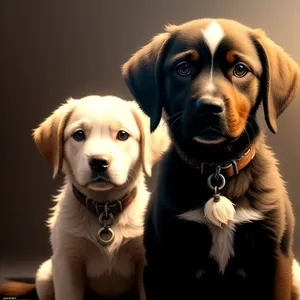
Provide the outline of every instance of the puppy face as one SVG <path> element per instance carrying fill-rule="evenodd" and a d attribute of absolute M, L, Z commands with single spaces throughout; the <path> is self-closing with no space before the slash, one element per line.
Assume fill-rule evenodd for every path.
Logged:
<path fill-rule="evenodd" d="M 62 169 L 65 174 L 70 175 L 74 182 L 83 187 L 98 191 L 120 188 L 136 179 L 142 166 L 146 174 L 150 176 L 152 163 L 152 149 L 150 143 L 149 118 L 145 116 L 136 104 L 132 102 L 127 102 L 116 97 L 109 96 L 105 97 L 92 96 L 77 100 L 71 99 L 59 108 L 34 131 L 34 139 L 40 151 L 54 166 L 54 176 Z"/>
<path fill-rule="evenodd" d="M 276 45 L 260 30 L 254 30 L 233 21 L 221 19 L 217 20 L 203 19 L 189 22 L 179 26 L 168 26 L 165 33 L 158 35 L 147 45 L 136 53 L 123 67 L 123 74 L 130 89 L 145 111 L 151 118 L 151 126 L 152 130 L 156 127 L 161 115 L 162 106 L 170 119 L 170 128 L 183 136 L 185 140 L 203 144 L 227 144 L 237 140 L 250 140 L 257 132 L 257 126 L 255 116 L 259 103 L 263 102 L 266 120 L 271 131 L 276 132 L 277 128 L 276 120 L 290 102 L 300 84 L 300 72 L 299 67 L 281 48 Z"/>
<path fill-rule="evenodd" d="M 110 189 L 114 187 L 123 187 L 131 176 L 135 178 L 140 155 L 140 144 L 141 134 L 134 117 L 131 111 L 125 103 L 111 99 L 111 103 L 103 103 L 97 99 L 92 99 L 75 106 L 64 132 L 65 152 L 64 150 L 65 165 L 63 169 L 66 173 L 71 173 L 76 181 L 81 186 L 88 187 L 94 190 Z"/>
<path fill-rule="evenodd" d="M 163 67 L 163 76 L 165 80 L 165 110 L 169 116 L 182 114 L 182 118 L 179 123 L 182 127 L 182 131 L 185 136 L 196 141 L 209 144 L 222 142 L 239 137 L 245 129 L 249 113 L 255 105 L 262 71 L 262 67 L 254 45 L 244 29 L 240 28 L 234 32 L 227 30 L 226 26 L 221 26 L 215 21 L 207 21 L 199 24 L 197 33 L 188 26 L 179 31 L 177 38 L 172 45 L 166 57 Z M 246 37 L 237 41 L 236 36 Z"/>

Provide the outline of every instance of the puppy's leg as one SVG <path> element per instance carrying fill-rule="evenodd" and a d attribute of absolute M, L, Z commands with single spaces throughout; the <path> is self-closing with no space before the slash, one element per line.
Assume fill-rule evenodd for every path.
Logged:
<path fill-rule="evenodd" d="M 276 276 L 275 287 L 274 300 L 289 300 L 291 299 L 292 289 L 292 266 L 293 260 L 292 256 L 285 256 L 284 254 L 280 253 L 277 258 L 277 263 Z"/>
<path fill-rule="evenodd" d="M 52 263 L 51 259 L 49 259 L 41 264 L 36 274 L 36 288 L 39 300 L 54 300 L 54 289 L 53 285 L 52 268 Z"/>
<path fill-rule="evenodd" d="M 300 300 L 300 266 L 297 260 L 295 258 L 293 261 L 293 283 L 292 290 L 293 288 L 292 294 L 293 292 L 292 300 Z"/>
<path fill-rule="evenodd" d="M 292 248 L 293 241 L 294 225 L 295 221 L 290 201 L 287 199 L 285 199 L 285 229 L 281 239 L 280 245 L 278 245 L 277 253 L 276 257 L 275 284 L 275 291 L 274 300 L 290 300 L 293 295 L 294 291 L 293 282 L 294 263 L 294 256 Z"/>
<path fill-rule="evenodd" d="M 52 257 L 53 280 L 54 284 L 55 296 L 55 300 L 65 300 L 69 299 L 76 300 L 83 300 L 84 296 L 84 291 L 85 285 L 84 278 L 84 274 L 82 266 L 77 259 L 72 259 L 69 257 L 57 256 Z"/>
<path fill-rule="evenodd" d="M 136 271 L 137 277 L 137 283 L 139 296 L 139 300 L 146 300 L 145 290 L 144 289 L 143 278 L 144 264 L 141 264 L 137 266 L 137 273 Z"/>

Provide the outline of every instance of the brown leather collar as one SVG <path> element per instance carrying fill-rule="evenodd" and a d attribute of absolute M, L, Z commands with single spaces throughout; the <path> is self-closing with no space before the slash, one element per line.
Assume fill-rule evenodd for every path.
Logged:
<path fill-rule="evenodd" d="M 112 214 L 114 218 L 115 217 L 119 214 L 133 201 L 136 196 L 137 190 L 137 188 L 135 188 L 128 194 L 127 194 L 119 200 L 109 201 L 108 201 L 104 203 L 100 203 L 91 199 L 90 199 L 84 195 L 73 185 L 72 188 L 74 195 L 79 202 L 86 207 L 98 217 L 103 213 L 106 217 L 108 214 Z"/>
<path fill-rule="evenodd" d="M 175 143 L 175 148 L 178 154 L 184 162 L 192 168 L 197 169 L 201 171 L 201 175 L 206 175 L 208 176 L 215 173 L 218 166 L 221 168 L 220 173 L 227 177 L 231 177 L 235 175 L 238 175 L 239 171 L 246 167 L 251 161 L 255 155 L 255 150 L 252 145 L 242 156 L 237 159 L 231 160 L 227 162 L 222 163 L 204 162 L 206 161 L 200 162 L 188 157 Z"/>

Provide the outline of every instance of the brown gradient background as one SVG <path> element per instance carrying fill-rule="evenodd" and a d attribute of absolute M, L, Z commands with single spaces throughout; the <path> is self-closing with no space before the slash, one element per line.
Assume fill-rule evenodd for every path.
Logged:
<path fill-rule="evenodd" d="M 106 0 L 83 1 L 75 0 L 62 1 L 0 0 L 0 72 L 1 154 L 0 241 L 0 281 L 3 276 L 32 276 L 39 263 L 50 255 L 49 234 L 44 222 L 51 206 L 51 195 L 55 194 L 61 181 L 51 181 L 52 170 L 36 149 L 31 137 L 31 130 L 68 97 L 80 97 L 90 94 L 112 94 L 126 98 L 132 98 L 120 75 L 120 66 L 135 51 L 146 43 L 153 35 L 162 31 L 166 23 L 178 24 L 195 18 L 210 17 L 220 17 L 231 18 L 253 27 L 261 27 L 300 64 L 300 0 L 254 0 L 250 1 L 232 0 L 228 1 L 220 0 L 199 1 L 187 0 L 126 0 L 112 1 Z M 279 133 L 275 136 L 268 133 L 268 139 L 281 163 L 280 168 L 285 179 L 294 207 L 296 217 L 300 220 L 300 172 L 299 168 L 300 156 L 299 125 L 300 98 L 299 95 L 279 120 Z M 300 258 L 300 221 L 295 232 L 295 249 L 297 257 Z"/>

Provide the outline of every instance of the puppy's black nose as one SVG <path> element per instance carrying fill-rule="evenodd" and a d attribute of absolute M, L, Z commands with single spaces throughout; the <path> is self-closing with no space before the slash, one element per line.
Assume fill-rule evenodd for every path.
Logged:
<path fill-rule="evenodd" d="M 89 161 L 90 166 L 93 171 L 98 172 L 105 172 L 107 169 L 109 165 L 109 159 L 105 157 L 101 157 L 103 158 L 91 158 Z"/>
<path fill-rule="evenodd" d="M 202 98 L 203 99 L 198 99 L 196 102 L 196 108 L 197 112 L 201 117 L 206 118 L 211 118 L 219 116 L 224 110 L 224 104 L 222 100 L 214 100 Z"/>

